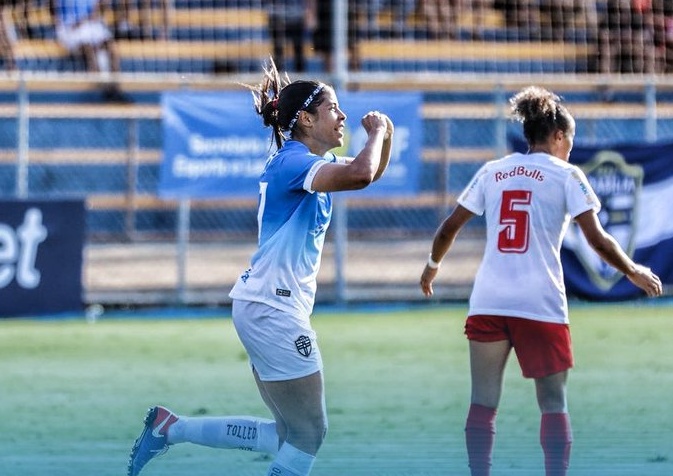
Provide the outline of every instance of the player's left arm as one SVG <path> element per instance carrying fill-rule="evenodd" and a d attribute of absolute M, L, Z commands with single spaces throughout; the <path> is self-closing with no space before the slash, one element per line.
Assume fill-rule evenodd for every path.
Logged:
<path fill-rule="evenodd" d="M 634 262 L 624 251 L 615 238 L 604 230 L 594 210 L 589 210 L 575 217 L 576 221 L 584 235 L 590 245 L 603 260 L 624 274 L 632 283 L 646 292 L 651 297 L 662 295 L 663 289 L 660 278 L 647 267 Z"/>

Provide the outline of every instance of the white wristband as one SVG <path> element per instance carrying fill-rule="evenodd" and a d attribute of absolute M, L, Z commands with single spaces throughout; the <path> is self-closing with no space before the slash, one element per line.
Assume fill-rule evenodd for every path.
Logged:
<path fill-rule="evenodd" d="M 428 257 L 427 266 L 432 269 L 438 269 L 440 266 L 440 262 L 435 262 L 432 258 L 432 254 L 430 253 Z"/>

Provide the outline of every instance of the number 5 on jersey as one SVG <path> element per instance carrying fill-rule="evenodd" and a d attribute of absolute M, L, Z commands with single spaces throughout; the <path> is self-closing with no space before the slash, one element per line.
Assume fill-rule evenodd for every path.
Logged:
<path fill-rule="evenodd" d="M 502 199 L 500 213 L 500 224 L 505 227 L 499 232 L 498 239 L 498 250 L 504 253 L 525 253 L 529 247 L 530 218 L 528 210 L 532 197 L 531 191 L 525 190 L 505 190 L 502 194 Z"/>

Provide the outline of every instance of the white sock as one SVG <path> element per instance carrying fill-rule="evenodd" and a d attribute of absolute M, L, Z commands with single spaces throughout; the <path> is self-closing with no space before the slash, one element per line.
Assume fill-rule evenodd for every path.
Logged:
<path fill-rule="evenodd" d="M 169 427 L 167 438 L 169 444 L 188 442 L 195 444 L 217 448 L 237 449 L 274 454 L 278 452 L 279 443 L 275 421 L 267 419 L 247 416 L 213 417 L 188 417 L 180 416 L 178 420 Z"/>
<path fill-rule="evenodd" d="M 315 456 L 303 452 L 286 442 L 281 447 L 267 472 L 267 476 L 309 476 L 315 460 Z"/>

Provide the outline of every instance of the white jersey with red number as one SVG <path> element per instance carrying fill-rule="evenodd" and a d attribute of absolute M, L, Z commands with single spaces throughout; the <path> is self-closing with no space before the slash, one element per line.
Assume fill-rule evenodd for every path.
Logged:
<path fill-rule="evenodd" d="M 600 203 L 584 174 L 578 167 L 544 153 L 526 154 L 515 153 L 501 159 L 489 162 L 480 169 L 458 199 L 458 203 L 477 215 L 485 215 L 487 234 L 486 246 L 482 262 L 476 277 L 470 301 L 469 315 L 497 315 L 519 317 L 554 323 L 568 323 L 567 302 L 560 256 L 561 243 L 571 218 L 589 210 L 599 211 Z"/>

